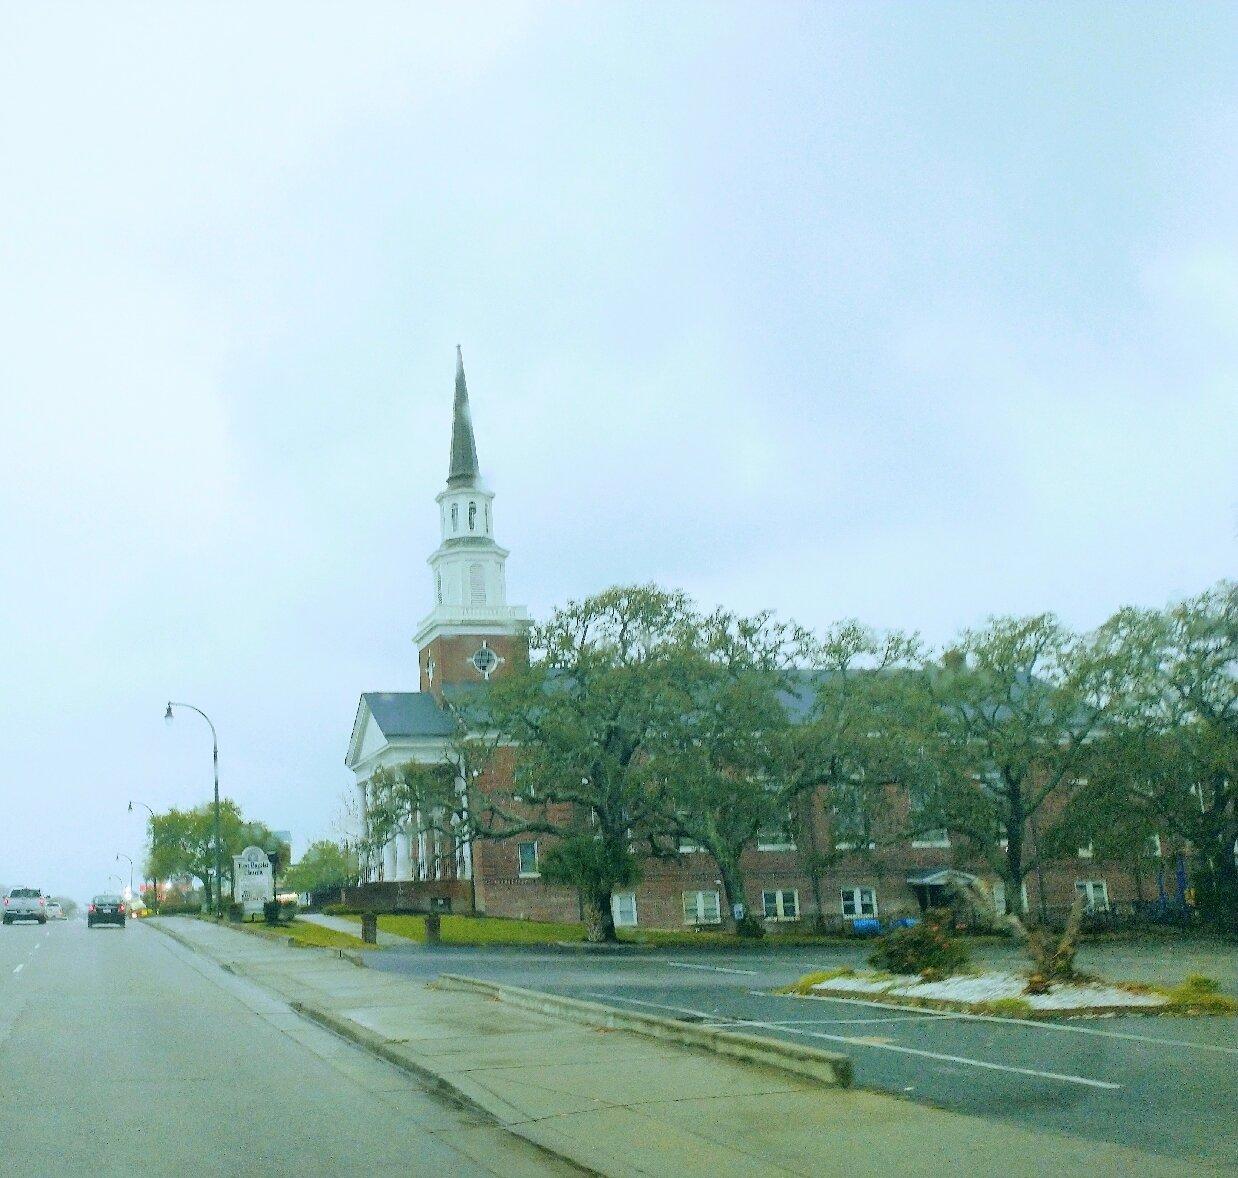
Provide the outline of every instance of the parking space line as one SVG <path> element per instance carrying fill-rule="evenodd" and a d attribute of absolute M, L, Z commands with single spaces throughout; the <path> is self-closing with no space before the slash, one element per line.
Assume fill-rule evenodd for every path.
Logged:
<path fill-rule="evenodd" d="M 24 967 L 25 963 L 21 963 L 16 966 L 13 970 L 13 974 L 19 973 Z"/>
<path fill-rule="evenodd" d="M 1031 1019 L 1019 1019 L 993 1015 L 982 1015 L 959 1011 L 928 1012 L 931 1018 L 956 1021 L 974 1021 L 1007 1024 L 1029 1029 L 1105 1037 L 1163 1046 L 1192 1048 L 1226 1054 L 1238 1054 L 1238 1047 L 1163 1038 Z M 826 1001 L 926 1014 L 923 1008 L 905 1005 L 831 996 L 811 997 L 811 1001 Z M 775 994 L 769 991 L 749 990 L 751 996 L 793 999 L 788 995 Z"/>
<path fill-rule="evenodd" d="M 731 1019 L 731 1026 L 742 1022 L 747 1027 L 783 1031 L 800 1036 L 875 1050 L 880 1050 L 951 1063 L 956 1063 L 988 1070 L 1009 1073 L 1106 1090 L 1121 1090 L 1121 1084 L 1092 1078 L 994 1063 L 967 1057 L 935 1052 L 886 1043 L 877 1043 L 851 1036 L 844 1036 L 780 1026 L 763 1021 Z M 687 1014 L 715 1024 L 723 1017 L 713 1013 L 656 1003 L 603 993 L 592 993 L 587 996 Z"/>
<path fill-rule="evenodd" d="M 749 976 L 759 976 L 759 971 L 735 968 L 713 966 L 663 959 L 653 959 L 659 964 L 672 966 L 672 967 Z"/>

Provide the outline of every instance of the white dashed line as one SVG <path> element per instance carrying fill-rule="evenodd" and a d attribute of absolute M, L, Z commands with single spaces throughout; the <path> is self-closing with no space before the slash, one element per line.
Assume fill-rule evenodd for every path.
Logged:
<path fill-rule="evenodd" d="M 859 1038 L 798 1029 L 752 1020 L 732 1020 L 733 1025 L 741 1023 L 745 1027 L 786 1031 L 800 1036 L 869 1049 L 886 1051 L 989 1070 L 1021 1075 L 1107 1090 L 1121 1090 L 1121 1084 L 1086 1077 L 1019 1067 L 891 1044 L 875 1043 Z M 697 1017 L 708 1023 L 717 1024 L 720 1018 L 717 1014 L 628 998 L 616 995 L 594 993 L 587 996 L 687 1014 Z"/>
<path fill-rule="evenodd" d="M 759 971 L 706 965 L 663 959 L 655 959 L 660 964 L 675 967 L 721 973 L 725 973 L 749 976 L 758 976 Z"/>
<path fill-rule="evenodd" d="M 981 1015 L 964 1012 L 941 1011 L 933 1013 L 932 1018 L 956 1021 L 977 1021 L 1010 1025 L 1031 1030 L 1050 1031 L 1105 1037 L 1163 1046 L 1186 1048 L 1229 1054 L 1238 1054 L 1238 1047 L 1146 1036 L 1128 1032 L 1120 1032 L 1031 1019 L 1015 1019 L 992 1015 Z M 809 999 L 813 1001 L 827 1001 L 924 1014 L 923 1008 L 898 1004 L 840 997 L 830 995 Z M 766 991 L 750 990 L 749 995 L 769 998 L 791 998 Z"/>

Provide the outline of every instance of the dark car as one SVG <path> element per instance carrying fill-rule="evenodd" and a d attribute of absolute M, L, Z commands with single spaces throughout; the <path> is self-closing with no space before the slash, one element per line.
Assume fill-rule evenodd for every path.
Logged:
<path fill-rule="evenodd" d="M 126 909 L 122 898 L 118 895 L 105 894 L 94 897 L 87 909 L 87 919 L 88 927 L 93 927 L 97 924 L 113 924 L 124 927 L 126 918 Z"/>

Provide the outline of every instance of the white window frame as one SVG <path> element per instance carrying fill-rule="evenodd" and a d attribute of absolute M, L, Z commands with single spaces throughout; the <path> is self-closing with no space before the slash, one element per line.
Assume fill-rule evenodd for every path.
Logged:
<path fill-rule="evenodd" d="M 1077 880 L 1075 884 L 1076 891 L 1083 894 L 1085 901 L 1085 912 L 1107 912 L 1111 909 L 1106 879 L 1099 880 Z M 1095 897 L 1098 889 L 1100 902 L 1097 902 Z"/>
<path fill-rule="evenodd" d="M 797 921 L 800 916 L 799 894 L 797 889 L 771 889 L 762 891 L 762 902 L 763 916 L 766 921 Z M 791 897 L 791 911 L 787 911 L 786 897 Z M 774 900 L 772 911 L 769 901 L 772 896 Z"/>
<path fill-rule="evenodd" d="M 721 898 L 718 890 L 700 890 L 682 892 L 684 921 L 685 925 L 714 925 L 721 924 Z M 712 897 L 712 904 L 706 902 L 706 897 Z M 712 908 L 712 917 L 708 912 Z"/>
<path fill-rule="evenodd" d="M 844 919 L 867 919 L 879 917 L 876 888 L 863 886 L 841 888 L 841 908 Z M 864 911 L 865 902 L 863 897 L 866 892 L 870 898 L 871 911 Z M 855 911 L 849 913 L 847 909 L 849 901 Z"/>
<path fill-rule="evenodd" d="M 540 878 L 540 864 L 539 849 L 537 840 L 531 841 L 522 841 L 517 843 L 517 859 L 518 877 L 525 879 Z M 522 847 L 532 847 L 533 861 L 533 871 L 528 871 L 524 869 L 521 851 Z"/>
<path fill-rule="evenodd" d="M 635 892 L 612 892 L 611 902 L 613 922 L 616 928 L 625 927 L 636 927 L 638 922 L 636 898 Z M 628 913 L 622 910 L 628 906 L 621 902 L 630 900 L 630 919 L 626 918 Z"/>

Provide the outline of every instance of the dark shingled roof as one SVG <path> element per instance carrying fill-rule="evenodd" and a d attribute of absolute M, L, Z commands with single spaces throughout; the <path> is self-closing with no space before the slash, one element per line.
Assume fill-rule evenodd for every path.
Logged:
<path fill-rule="evenodd" d="M 476 483 L 479 473 L 476 446 L 472 427 L 467 388 L 461 350 L 458 345 L 458 358 L 456 374 L 448 487 L 466 486 Z"/>
<path fill-rule="evenodd" d="M 414 692 L 386 693 L 370 692 L 362 696 L 384 736 L 389 740 L 396 737 L 435 737 L 452 735 L 455 730 L 450 714 L 440 707 L 434 696 L 428 693 Z"/>

